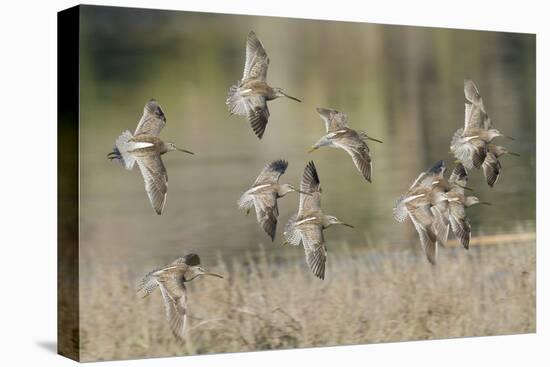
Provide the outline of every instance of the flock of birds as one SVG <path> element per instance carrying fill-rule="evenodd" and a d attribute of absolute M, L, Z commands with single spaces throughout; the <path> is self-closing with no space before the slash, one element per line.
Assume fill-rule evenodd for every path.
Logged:
<path fill-rule="evenodd" d="M 467 169 L 482 168 L 488 185 L 492 187 L 498 179 L 502 169 L 499 159 L 503 154 L 518 155 L 492 143 L 495 138 L 503 135 L 493 127 L 474 81 L 466 80 L 464 84 L 465 103 L 465 126 L 455 132 L 451 142 L 451 151 L 458 160 L 449 178 L 445 179 L 446 165 L 441 160 L 427 171 L 420 174 L 404 195 L 399 198 L 393 210 L 396 221 L 402 222 L 410 218 L 419 236 L 421 245 L 430 263 L 435 264 L 439 245 L 445 246 L 450 230 L 468 250 L 472 231 L 464 209 L 476 204 L 490 204 L 475 197 L 466 195 L 468 176 Z M 323 231 L 330 226 L 337 224 L 353 227 L 333 216 L 325 214 L 321 207 L 321 189 L 319 176 L 313 160 L 306 164 L 299 188 L 279 181 L 289 165 L 286 160 L 275 160 L 265 166 L 249 189 L 244 192 L 238 201 L 238 206 L 248 214 L 254 208 L 258 222 L 271 239 L 275 239 L 278 217 L 278 199 L 290 192 L 296 192 L 300 194 L 298 209 L 289 219 L 284 229 L 285 244 L 304 247 L 306 261 L 315 277 L 325 279 L 327 251 Z M 145 106 L 143 114 L 134 133 L 126 131 L 119 136 L 108 158 L 119 162 L 129 171 L 137 163 L 143 177 L 147 194 L 155 212 L 160 215 L 166 202 L 168 174 L 160 156 L 171 151 L 191 152 L 158 138 L 166 122 L 165 114 L 156 100 L 150 100 Z M 253 31 L 249 33 L 246 45 L 246 60 L 242 79 L 238 84 L 230 87 L 226 103 L 231 114 L 246 116 L 256 136 L 261 139 L 265 132 L 269 117 L 267 102 L 280 97 L 284 97 L 300 102 L 300 100 L 287 94 L 280 88 L 273 88 L 267 84 L 267 71 L 270 60 L 262 44 Z M 177 338 L 184 339 L 187 315 L 187 295 L 185 283 L 203 275 L 224 277 L 201 268 L 198 254 L 189 254 L 176 260 L 163 268 L 152 271 L 142 280 L 138 290 L 145 297 L 158 287 L 162 295 L 170 328 Z M 324 122 L 326 134 L 311 147 L 310 151 L 326 146 L 343 149 L 350 155 L 357 169 L 367 182 L 371 182 L 372 160 L 367 141 L 383 142 L 362 131 L 349 128 L 346 114 L 333 109 L 317 108 L 318 113 Z"/>

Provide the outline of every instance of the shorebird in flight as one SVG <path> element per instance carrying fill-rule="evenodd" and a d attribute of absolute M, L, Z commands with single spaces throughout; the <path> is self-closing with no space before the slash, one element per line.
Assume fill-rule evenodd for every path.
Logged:
<path fill-rule="evenodd" d="M 200 276 L 206 275 L 223 278 L 221 275 L 207 271 L 200 266 L 200 257 L 196 254 L 189 254 L 176 260 L 163 268 L 152 271 L 144 277 L 138 287 L 138 292 L 143 298 L 151 294 L 158 287 L 162 295 L 165 306 L 166 315 L 169 326 L 175 337 L 181 340 L 183 339 L 186 331 L 187 307 L 187 290 L 185 284 Z"/>
<path fill-rule="evenodd" d="M 168 178 L 167 172 L 160 155 L 176 150 L 187 153 L 195 154 L 187 150 L 179 148 L 172 142 L 164 142 L 159 137 L 160 132 L 166 123 L 166 118 L 162 109 L 156 100 L 152 99 L 145 105 L 143 114 L 133 135 L 127 130 L 122 133 L 116 141 L 115 146 L 112 152 L 107 155 L 110 160 L 115 160 L 122 164 L 127 170 L 131 170 L 136 162 L 145 182 L 145 188 L 150 201 L 153 208 L 157 214 L 161 215 L 166 201 Z"/>
<path fill-rule="evenodd" d="M 447 199 L 445 194 L 448 189 L 448 183 L 444 177 L 446 167 L 444 161 L 438 161 L 431 169 L 420 174 L 410 187 L 405 195 L 401 196 L 397 201 L 393 210 L 395 219 L 399 222 L 404 222 L 407 217 L 410 218 L 420 238 L 421 246 L 424 251 L 429 262 L 435 265 L 438 251 L 438 245 L 445 245 L 448 235 L 449 228 L 446 214 L 447 206 Z"/>
<path fill-rule="evenodd" d="M 501 165 L 497 158 L 504 154 L 509 153 L 513 155 L 519 155 L 516 153 L 510 153 L 506 148 L 492 144 L 492 141 L 497 137 L 505 137 L 509 139 L 514 140 L 513 138 L 502 134 L 499 130 L 495 129 L 491 120 L 487 113 L 481 96 L 475 83 L 471 80 L 464 80 L 464 92 L 466 100 L 465 105 L 465 123 L 464 128 L 458 129 L 454 134 L 451 141 L 450 149 L 459 162 L 463 164 L 467 169 L 478 168 L 483 168 L 487 184 L 492 187 L 496 182 L 500 174 Z"/>
<path fill-rule="evenodd" d="M 288 162 L 284 160 L 277 160 L 266 165 L 257 178 L 250 189 L 243 193 L 238 202 L 240 209 L 245 209 L 248 215 L 252 207 L 255 208 L 257 219 L 266 233 L 270 236 L 273 242 L 276 233 L 277 219 L 279 214 L 277 200 L 292 191 L 300 192 L 290 184 L 279 184 L 279 180 L 282 174 L 284 174 L 288 166 Z"/>
<path fill-rule="evenodd" d="M 246 116 L 255 134 L 261 139 L 265 131 L 270 114 L 268 109 L 267 102 L 280 97 L 284 97 L 300 102 L 300 100 L 287 94 L 280 88 L 273 88 L 267 84 L 267 73 L 270 60 L 262 44 L 253 31 L 248 34 L 246 49 L 246 58 L 243 76 L 240 82 L 236 85 L 231 86 L 229 92 L 226 103 L 231 114 Z"/>
<path fill-rule="evenodd" d="M 359 171 L 368 182 L 371 182 L 372 165 L 372 161 L 369 148 L 367 144 L 367 140 L 375 141 L 382 144 L 382 141 L 370 137 L 365 131 L 352 129 L 348 127 L 347 114 L 332 109 L 320 108 L 316 108 L 317 111 L 325 123 L 326 133 L 318 142 L 314 144 L 310 150 L 311 152 L 321 147 L 326 146 L 343 149 L 350 155 L 355 165 Z"/>
<path fill-rule="evenodd" d="M 325 268 L 327 252 L 323 231 L 331 225 L 340 224 L 353 228 L 354 227 L 341 221 L 336 217 L 324 214 L 321 208 L 321 190 L 319 178 L 316 168 L 312 160 L 306 167 L 302 177 L 300 189 L 300 199 L 298 212 L 291 217 L 286 225 L 284 235 L 286 239 L 285 244 L 291 244 L 297 246 L 302 244 L 305 251 L 306 261 L 315 276 L 321 279 L 325 278 Z"/>

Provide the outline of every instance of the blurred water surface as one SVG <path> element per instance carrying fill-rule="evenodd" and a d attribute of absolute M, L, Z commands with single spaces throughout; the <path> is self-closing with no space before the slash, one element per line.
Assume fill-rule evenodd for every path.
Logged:
<path fill-rule="evenodd" d="M 323 209 L 356 226 L 354 230 L 336 227 L 325 232 L 329 250 L 334 253 L 343 242 L 352 247 L 420 246 L 411 224 L 397 224 L 392 217 L 392 205 L 419 173 L 441 158 L 451 165 L 454 159 L 448 152 L 451 135 L 464 124 L 463 78 L 475 79 L 496 127 L 517 140 L 501 142 L 522 157 L 502 157 L 503 173 L 493 190 L 485 184 L 481 171 L 472 171 L 470 185 L 478 196 L 495 204 L 491 207 L 478 206 L 467 211 L 475 232 L 508 232 L 534 225 L 535 215 L 535 35 L 259 17 L 83 6 L 81 22 L 81 244 L 83 271 L 114 260 L 123 262 L 140 274 L 187 251 L 196 251 L 207 260 L 218 253 L 226 257 L 240 256 L 243 250 L 255 250 L 261 242 L 281 255 L 296 255 L 303 250 L 281 247 L 283 226 L 297 208 L 298 196 L 292 193 L 279 201 L 280 214 L 277 236 L 273 245 L 252 215 L 247 218 L 235 203 L 266 163 L 281 158 L 291 162 L 282 180 L 297 185 L 306 162 L 312 158 L 317 165 L 323 189 Z M 193 156 L 173 152 L 163 157 L 169 176 L 168 200 L 162 217 L 155 214 L 149 203 L 138 168 L 130 173 L 105 158 L 122 130 L 134 131 L 146 100 L 156 97 L 167 115 L 167 125 L 160 137 L 197 153 Z M 270 103 L 271 117 L 263 140 L 258 140 L 243 117 L 229 117 L 224 102 L 229 86 L 240 79 L 244 65 L 245 39 L 251 29 L 258 33 L 271 59 L 268 82 L 302 99 L 303 103 L 280 99 Z M 346 111 L 352 128 L 367 130 L 371 136 L 384 140 L 384 144 L 370 143 L 374 164 L 372 185 L 363 180 L 345 151 L 326 148 L 308 155 L 307 150 L 324 132 L 324 124 L 315 111 L 317 105 Z"/>

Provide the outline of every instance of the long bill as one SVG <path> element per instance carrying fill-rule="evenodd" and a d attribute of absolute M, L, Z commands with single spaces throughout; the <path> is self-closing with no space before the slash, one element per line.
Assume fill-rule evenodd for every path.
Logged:
<path fill-rule="evenodd" d="M 353 228 L 354 228 L 354 226 L 350 224 L 346 223 L 339 223 L 341 224 L 348 227 Z"/>
<path fill-rule="evenodd" d="M 192 152 L 184 149 L 179 148 L 175 148 L 179 151 L 183 152 L 194 155 L 196 154 Z"/>
<path fill-rule="evenodd" d="M 367 135 L 366 134 L 366 138 L 369 140 L 374 141 L 379 143 L 383 143 L 383 141 L 373 138 Z"/>
<path fill-rule="evenodd" d="M 290 189 L 298 193 L 303 194 L 310 196 L 313 194 L 306 192 L 305 192 L 298 189 L 293 186 L 290 186 L 289 184 Z"/>
<path fill-rule="evenodd" d="M 308 150 L 308 153 L 314 152 L 314 151 L 318 149 L 319 148 L 314 146 L 312 147 Z"/>
<path fill-rule="evenodd" d="M 467 186 L 465 186 L 457 184 L 457 186 L 458 186 L 463 189 L 470 191 L 474 191 L 473 189 Z"/>
<path fill-rule="evenodd" d="M 295 97 L 289 95 L 283 92 L 280 93 L 282 94 L 286 97 L 290 99 L 294 100 L 298 102 L 302 102 L 301 100 Z"/>
<path fill-rule="evenodd" d="M 223 279 L 225 278 L 221 275 L 216 273 L 210 272 L 204 272 L 203 275 L 207 275 L 217 277 Z"/>
<path fill-rule="evenodd" d="M 510 140 L 517 140 L 515 138 L 510 136 L 504 135 L 502 136 Z"/>
<path fill-rule="evenodd" d="M 491 206 L 493 204 L 490 202 L 482 201 L 481 200 L 478 204 Z"/>

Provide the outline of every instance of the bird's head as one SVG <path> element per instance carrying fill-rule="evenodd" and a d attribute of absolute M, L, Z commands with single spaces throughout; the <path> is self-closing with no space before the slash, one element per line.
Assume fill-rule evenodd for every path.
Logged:
<path fill-rule="evenodd" d="M 489 141 L 490 141 L 497 137 L 504 137 L 511 140 L 515 140 L 513 137 L 502 134 L 498 129 L 489 129 L 488 131 L 488 135 Z"/>
<path fill-rule="evenodd" d="M 478 197 L 474 196 L 468 196 L 465 200 L 464 206 L 467 207 L 478 204 L 487 205 L 493 205 L 489 202 L 481 201 L 480 200 Z"/>
<path fill-rule="evenodd" d="M 282 88 L 276 87 L 277 88 L 273 88 L 274 96 L 276 98 L 285 97 L 293 100 L 299 102 L 301 102 L 301 100 L 295 97 L 289 95 L 284 92 Z"/>
<path fill-rule="evenodd" d="M 332 140 L 331 138 L 328 134 L 324 136 L 311 147 L 308 151 L 310 153 L 320 148 L 320 147 L 332 145 Z"/>
<path fill-rule="evenodd" d="M 332 225 L 343 225 L 352 228 L 354 228 L 355 227 L 351 225 L 344 222 L 343 222 L 336 217 L 334 216 L 327 215 L 326 217 L 325 215 L 325 220 L 324 227 L 328 227 Z"/>
<path fill-rule="evenodd" d="M 176 150 L 179 151 L 194 155 L 194 153 L 190 151 L 177 147 L 175 143 L 171 142 L 164 142 L 165 152 L 176 151 Z"/>

